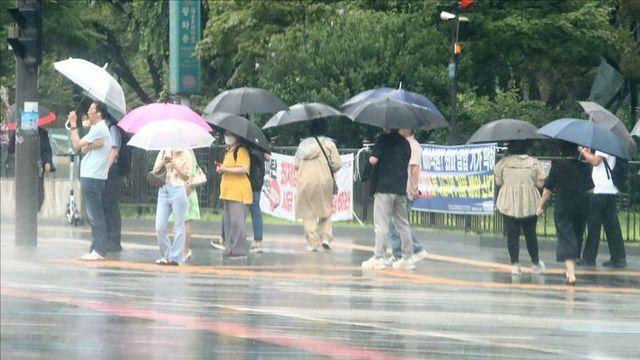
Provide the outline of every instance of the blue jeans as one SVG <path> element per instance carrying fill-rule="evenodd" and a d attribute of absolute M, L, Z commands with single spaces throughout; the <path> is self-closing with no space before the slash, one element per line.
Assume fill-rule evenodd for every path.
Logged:
<path fill-rule="evenodd" d="M 161 256 L 174 261 L 179 262 L 183 254 L 185 242 L 185 219 L 188 203 L 188 198 L 184 186 L 177 186 L 165 185 L 159 188 L 155 224 Z M 168 221 L 172 211 L 175 218 L 175 237 L 173 242 L 170 241 L 168 230 Z"/>
<path fill-rule="evenodd" d="M 402 258 L 402 255 L 400 238 L 396 230 L 394 223 L 392 221 L 390 228 L 390 237 L 392 248 L 393 254 L 396 259 Z M 411 229 L 411 240 L 413 244 L 413 252 L 417 253 L 425 249 L 419 242 L 416 237 L 415 232 Z M 413 206 L 414 201 L 407 198 L 406 204 L 407 210 L 407 214 L 409 214 Z"/>
<path fill-rule="evenodd" d="M 262 241 L 263 237 L 263 221 L 262 214 L 260 206 L 260 199 L 261 191 L 253 191 L 253 203 L 248 207 L 251 215 L 254 241 Z"/>
<path fill-rule="evenodd" d="M 106 254 L 109 238 L 105 214 L 103 204 L 103 196 L 106 184 L 106 180 L 95 179 L 91 178 L 80 178 L 83 197 L 87 215 L 87 219 L 91 227 L 92 241 L 90 251 L 95 251 L 102 256 Z"/>
<path fill-rule="evenodd" d="M 261 210 L 260 205 L 260 201 L 261 191 L 253 191 L 253 203 L 250 205 L 248 207 L 251 217 L 253 232 L 254 241 L 262 241 L 263 237 L 263 219 Z M 225 238 L 224 227 L 223 226 L 221 236 L 224 241 Z M 222 221 L 224 224 L 224 214 Z"/>

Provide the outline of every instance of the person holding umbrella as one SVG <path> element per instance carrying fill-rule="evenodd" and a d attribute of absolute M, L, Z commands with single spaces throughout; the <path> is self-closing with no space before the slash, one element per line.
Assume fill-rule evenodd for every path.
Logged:
<path fill-rule="evenodd" d="M 156 158 L 153 169 L 153 173 L 161 173 L 164 168 L 165 184 L 159 188 L 155 223 L 160 251 L 163 256 L 155 262 L 159 265 L 177 266 L 183 255 L 185 239 L 185 217 L 189 201 L 187 194 L 187 190 L 191 176 L 191 170 L 195 160 L 191 152 L 185 149 L 174 149 L 159 152 Z M 169 218 L 172 213 L 175 219 L 175 234 L 173 243 L 169 240 L 168 227 Z"/>
<path fill-rule="evenodd" d="M 561 140 L 560 145 L 561 159 L 553 162 L 549 174 L 544 183 L 544 191 L 536 214 L 541 215 L 553 192 L 555 194 L 554 220 L 556 227 L 557 244 L 556 257 L 558 262 L 565 262 L 566 268 L 566 281 L 568 285 L 576 285 L 575 268 L 576 260 L 580 258 L 580 254 L 586 221 L 586 210 L 589 206 L 588 193 L 593 191 L 594 186 L 591 176 L 591 167 L 577 159 L 578 149 L 576 144 Z"/>
<path fill-rule="evenodd" d="M 251 164 L 249 151 L 238 136 L 230 131 L 226 131 L 224 137 L 227 148 L 223 162 L 216 164 L 216 170 L 222 177 L 220 185 L 220 198 L 223 202 L 223 229 L 225 245 L 224 256 L 230 258 L 248 256 L 251 246 L 247 240 L 246 227 L 246 208 L 253 203 L 253 194 L 250 182 L 248 177 Z"/>
<path fill-rule="evenodd" d="M 297 219 L 302 219 L 307 243 L 307 251 L 316 252 L 322 247 L 326 250 L 330 250 L 333 236 L 331 218 L 333 211 L 333 197 L 335 189 L 334 175 L 340 168 L 342 164 L 337 148 L 333 140 L 325 136 L 327 130 L 326 121 L 322 120 L 315 120 L 310 123 L 311 136 L 302 140 L 297 148 L 294 161 L 294 166 L 297 172 L 296 206 L 295 213 Z"/>
<path fill-rule="evenodd" d="M 512 266 L 511 275 L 521 275 L 521 268 L 519 264 L 519 240 L 520 232 L 523 231 L 526 241 L 527 249 L 531 258 L 533 272 L 537 274 L 542 273 L 545 269 L 544 263 L 539 260 L 538 245 L 536 232 L 537 220 L 536 212 L 540 202 L 540 189 L 544 184 L 544 174 L 541 164 L 537 159 L 526 154 L 527 141 L 515 140 L 508 143 L 509 155 L 500 160 L 495 167 L 495 183 L 500 188 L 495 206 L 503 216 L 507 237 L 508 250 Z"/>
<path fill-rule="evenodd" d="M 102 103 L 95 101 L 90 105 L 87 115 L 91 125 L 89 132 L 81 139 L 78 134 L 77 115 L 75 111 L 70 112 L 68 119 L 70 126 L 70 135 L 72 146 L 76 151 L 84 148 L 85 152 L 81 162 L 80 177 L 81 185 L 88 221 L 91 226 L 92 241 L 89 253 L 84 255 L 79 259 L 91 261 L 103 259 L 108 249 L 109 237 L 103 203 L 103 199 L 109 167 L 109 154 L 111 150 L 111 137 L 103 115 L 107 113 L 106 107 Z"/>

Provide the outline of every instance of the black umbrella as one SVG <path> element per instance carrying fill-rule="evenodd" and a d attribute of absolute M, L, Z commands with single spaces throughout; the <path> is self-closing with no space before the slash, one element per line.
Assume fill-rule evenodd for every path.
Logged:
<path fill-rule="evenodd" d="M 600 125 L 613 133 L 621 139 L 623 143 L 623 146 L 630 155 L 634 155 L 637 151 L 637 146 L 626 127 L 620 120 L 618 117 L 597 103 L 593 102 L 578 102 L 592 121 Z"/>
<path fill-rule="evenodd" d="M 274 94 L 267 90 L 258 88 L 243 87 L 225 91 L 216 96 L 205 108 L 205 114 L 210 114 L 216 112 L 223 112 L 237 114 L 274 113 L 278 111 L 287 109 L 286 104 Z"/>
<path fill-rule="evenodd" d="M 596 123 L 584 120 L 563 118 L 553 121 L 538 130 L 538 133 L 552 138 L 567 141 L 625 159 L 630 159 L 629 155 L 623 147 L 622 141 L 614 134 Z"/>
<path fill-rule="evenodd" d="M 231 132 L 244 140 L 246 144 L 263 152 L 270 153 L 269 144 L 266 137 L 258 126 L 247 119 L 235 114 L 218 112 L 213 114 L 208 114 L 204 116 L 205 120 L 216 127 Z"/>
<path fill-rule="evenodd" d="M 344 113 L 352 119 L 357 122 L 387 129 L 431 129 L 448 126 L 447 122 L 442 118 L 434 115 L 434 113 L 422 107 L 416 106 L 402 101 L 387 99 L 382 100 L 369 100 L 347 107 Z"/>
<path fill-rule="evenodd" d="M 533 125 L 525 121 L 513 119 L 501 119 L 487 123 L 480 128 L 471 136 L 466 144 L 497 142 L 519 140 L 525 140 L 544 139 L 545 137 L 537 133 L 537 128 Z"/>
<path fill-rule="evenodd" d="M 325 104 L 319 103 L 299 103 L 292 106 L 287 110 L 280 111 L 271 118 L 263 127 L 263 129 L 271 128 L 296 123 L 321 119 L 343 117 L 348 119 L 348 117 L 339 111 Z"/>

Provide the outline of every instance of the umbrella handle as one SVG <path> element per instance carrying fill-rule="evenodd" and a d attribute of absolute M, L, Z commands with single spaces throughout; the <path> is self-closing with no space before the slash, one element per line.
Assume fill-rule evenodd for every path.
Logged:
<path fill-rule="evenodd" d="M 80 101 L 77 104 L 74 110 L 74 112 L 76 112 L 77 113 L 82 102 L 87 97 L 86 94 L 84 94 Z M 65 127 L 67 130 L 71 130 L 71 126 L 69 121 L 68 119 L 65 123 Z"/>

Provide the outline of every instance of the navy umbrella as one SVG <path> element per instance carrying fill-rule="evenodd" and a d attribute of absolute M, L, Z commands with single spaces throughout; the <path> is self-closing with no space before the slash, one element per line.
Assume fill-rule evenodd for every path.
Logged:
<path fill-rule="evenodd" d="M 387 129 L 431 129 L 448 126 L 445 120 L 437 117 L 431 112 L 421 107 L 415 106 L 405 102 L 388 99 L 383 100 L 370 100 L 350 106 L 345 110 L 345 114 L 356 122 Z"/>
<path fill-rule="evenodd" d="M 379 100 L 390 99 L 405 102 L 423 108 L 432 113 L 432 118 L 440 118 L 441 121 L 447 123 L 444 117 L 432 101 L 425 96 L 414 92 L 407 91 L 403 89 L 398 89 L 383 87 L 365 91 L 351 98 L 341 105 L 341 109 L 346 109 L 366 101 L 369 100 Z"/>
<path fill-rule="evenodd" d="M 622 141 L 614 134 L 598 124 L 585 120 L 564 118 L 555 120 L 546 125 L 538 130 L 538 133 L 552 138 L 567 141 L 625 159 L 630 159 L 629 155 L 623 147 Z"/>

